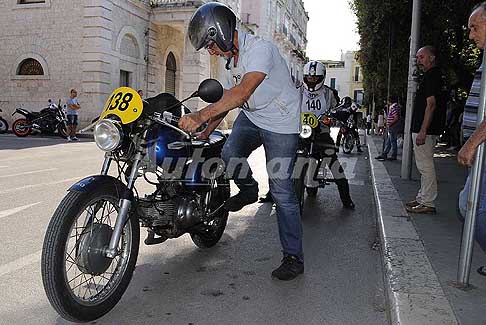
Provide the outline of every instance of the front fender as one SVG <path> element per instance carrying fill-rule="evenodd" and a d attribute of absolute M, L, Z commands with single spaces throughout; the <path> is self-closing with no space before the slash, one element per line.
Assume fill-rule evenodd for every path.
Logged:
<path fill-rule="evenodd" d="M 101 187 L 104 188 L 111 189 L 114 187 L 119 195 L 120 199 L 124 199 L 133 200 L 133 192 L 128 189 L 126 185 L 119 180 L 111 176 L 107 175 L 92 175 L 94 176 L 89 176 L 79 181 L 71 186 L 67 191 L 74 192 L 90 192 L 92 189 Z"/>

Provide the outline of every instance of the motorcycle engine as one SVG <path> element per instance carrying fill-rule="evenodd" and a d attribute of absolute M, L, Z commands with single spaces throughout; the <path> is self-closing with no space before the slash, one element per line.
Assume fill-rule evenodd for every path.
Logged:
<path fill-rule="evenodd" d="M 139 199 L 138 205 L 139 209 L 139 214 L 150 226 L 156 230 L 163 231 L 165 235 L 172 237 L 180 235 L 186 229 L 200 222 L 203 215 L 203 208 L 200 203 L 202 198 L 199 195 L 190 193 L 178 193 L 178 196 L 168 196 L 167 190 L 174 190 L 174 187 L 160 187 L 164 190 L 159 190 L 143 199 Z"/>

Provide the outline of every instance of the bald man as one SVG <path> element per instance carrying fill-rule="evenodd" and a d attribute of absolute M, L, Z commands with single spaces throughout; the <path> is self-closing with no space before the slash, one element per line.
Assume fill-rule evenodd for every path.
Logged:
<path fill-rule="evenodd" d="M 418 50 L 416 57 L 418 67 L 424 72 L 423 77 L 419 83 L 415 100 L 411 128 L 415 160 L 417 168 L 421 175 L 421 179 L 420 188 L 415 199 L 406 203 L 406 210 L 413 213 L 436 213 L 435 200 L 437 196 L 437 184 L 436 175 L 433 157 L 437 138 L 442 132 L 445 126 L 445 105 L 442 73 L 436 63 L 436 49 L 431 46 L 425 46 Z"/>

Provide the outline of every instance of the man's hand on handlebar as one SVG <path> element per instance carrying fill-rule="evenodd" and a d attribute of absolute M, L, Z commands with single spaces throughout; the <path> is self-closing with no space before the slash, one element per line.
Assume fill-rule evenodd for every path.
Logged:
<path fill-rule="evenodd" d="M 188 132 L 194 132 L 205 122 L 202 117 L 200 113 L 201 112 L 197 112 L 193 113 L 187 114 L 180 118 L 178 125 L 180 128 Z"/>

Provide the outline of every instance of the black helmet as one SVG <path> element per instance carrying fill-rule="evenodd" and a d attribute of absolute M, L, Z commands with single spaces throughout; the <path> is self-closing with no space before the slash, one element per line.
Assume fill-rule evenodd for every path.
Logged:
<path fill-rule="evenodd" d="M 191 18 L 189 23 L 188 32 L 189 39 L 196 50 L 198 51 L 207 45 L 209 41 L 214 41 L 223 52 L 231 51 L 234 47 L 233 39 L 236 28 L 236 16 L 232 10 L 222 3 L 213 2 L 209 2 L 198 8 Z"/>
<path fill-rule="evenodd" d="M 352 99 L 348 96 L 341 98 L 341 105 L 342 105 L 347 108 L 351 106 L 352 102 Z"/>

